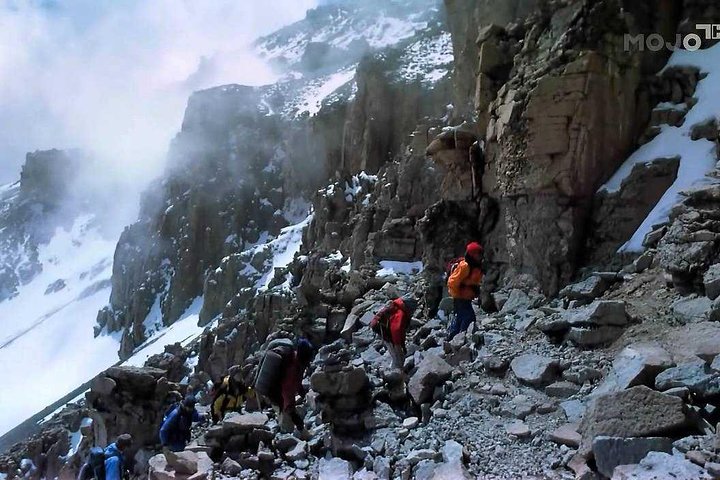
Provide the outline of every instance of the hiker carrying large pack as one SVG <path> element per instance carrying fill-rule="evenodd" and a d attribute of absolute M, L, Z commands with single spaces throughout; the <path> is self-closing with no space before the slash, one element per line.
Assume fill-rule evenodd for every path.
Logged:
<path fill-rule="evenodd" d="M 303 422 L 295 407 L 295 398 L 299 393 L 302 398 L 306 393 L 302 385 L 304 374 L 313 357 L 313 346 L 307 339 L 301 338 L 295 343 L 287 339 L 280 339 L 274 340 L 269 343 L 259 367 L 255 382 L 255 392 L 268 400 L 280 413 L 280 424 L 285 425 L 288 417 L 299 431 L 304 435 L 308 434 Z"/>
<path fill-rule="evenodd" d="M 412 315 L 417 307 L 417 300 L 409 295 L 405 295 L 390 302 L 375 315 L 370 323 L 371 329 L 381 337 L 391 355 L 393 362 L 393 367 L 399 369 L 403 369 L 406 351 L 406 333 L 409 326 Z"/>
<path fill-rule="evenodd" d="M 470 324 L 474 322 L 476 318 L 472 305 L 472 300 L 478 297 L 480 293 L 480 286 L 483 276 L 481 266 L 483 250 L 482 246 L 476 242 L 472 242 L 467 245 L 464 258 L 455 263 L 451 266 L 447 282 L 448 291 L 453 300 L 454 308 L 454 317 L 449 327 L 448 336 L 449 340 L 462 331 L 466 331 Z"/>
<path fill-rule="evenodd" d="M 233 366 L 228 371 L 228 375 L 215 385 L 212 390 L 213 398 L 211 405 L 211 411 L 212 419 L 214 423 L 220 422 L 228 412 L 241 410 L 243 403 L 247 397 L 251 397 L 254 393 L 253 389 L 248 387 L 245 382 L 242 369 L 238 366 Z"/>
<path fill-rule="evenodd" d="M 81 469 L 78 475 L 78 480 L 122 480 L 124 471 L 124 455 L 132 444 L 132 437 L 128 434 L 123 434 L 118 437 L 115 443 L 111 444 L 104 450 L 100 447 L 95 447 L 90 450 L 87 460 Z"/>
<path fill-rule="evenodd" d="M 175 452 L 183 450 L 191 438 L 191 429 L 193 422 L 200 422 L 205 418 L 195 409 L 196 401 L 194 395 L 187 395 L 183 401 L 179 404 L 173 405 L 166 413 L 161 426 L 159 434 L 162 445 Z"/>

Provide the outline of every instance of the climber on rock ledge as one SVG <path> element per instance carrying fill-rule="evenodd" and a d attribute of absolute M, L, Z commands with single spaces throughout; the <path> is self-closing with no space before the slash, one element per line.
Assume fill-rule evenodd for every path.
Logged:
<path fill-rule="evenodd" d="M 449 295 L 453 300 L 455 316 L 449 327 L 448 338 L 452 339 L 459 333 L 467 330 L 476 319 L 471 301 L 478 297 L 480 293 L 480 286 L 483 276 L 481 267 L 483 248 L 478 242 L 471 242 L 467 245 L 464 257 L 451 266 L 447 283 Z"/>

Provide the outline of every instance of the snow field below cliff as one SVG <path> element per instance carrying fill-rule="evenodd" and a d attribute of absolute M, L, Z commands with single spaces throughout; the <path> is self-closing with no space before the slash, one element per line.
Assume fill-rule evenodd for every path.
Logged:
<path fill-rule="evenodd" d="M 211 328 L 213 324 L 203 327 L 198 326 L 199 316 L 203 303 L 203 297 L 197 297 L 192 303 L 181 317 L 174 323 L 168 327 L 159 331 L 138 348 L 134 354 L 122 364 L 125 365 L 141 367 L 152 356 L 164 352 L 164 346 L 179 343 L 184 346 L 190 343 L 202 333 L 207 328 Z"/>
<path fill-rule="evenodd" d="M 116 242 L 102 237 L 92 226 L 93 217 L 80 217 L 69 231 L 59 229 L 50 242 L 39 248 L 39 260 L 43 266 L 43 271 L 27 284 L 21 287 L 17 296 L 0 303 L 0 378 L 4 379 L 3 392 L 0 396 L 0 434 L 4 433 L 113 364 L 117 362 L 118 339 L 108 336 L 93 337 L 93 332 L 98 310 L 109 300 L 113 255 Z M 48 287 L 59 280 L 64 281 L 65 286 L 55 291 L 47 291 Z"/>
<path fill-rule="evenodd" d="M 642 243 L 646 235 L 652 230 L 652 226 L 666 221 L 673 206 L 682 199 L 682 191 L 715 181 L 706 175 L 715 168 L 717 160 L 714 142 L 704 139 L 692 140 L 690 134 L 692 127 L 714 118 L 720 118 L 720 51 L 720 44 L 704 50 L 691 51 L 679 50 L 674 52 L 666 67 L 695 67 L 708 75 L 699 81 L 695 93 L 696 103 L 688 112 L 682 125 L 677 127 L 662 124 L 660 133 L 649 142 L 643 145 L 628 158 L 606 184 L 601 187 L 600 191 L 617 192 L 635 165 L 647 163 L 663 158 L 680 157 L 680 163 L 676 179 L 628 241 L 620 247 L 619 251 L 635 252 L 643 250 Z"/>

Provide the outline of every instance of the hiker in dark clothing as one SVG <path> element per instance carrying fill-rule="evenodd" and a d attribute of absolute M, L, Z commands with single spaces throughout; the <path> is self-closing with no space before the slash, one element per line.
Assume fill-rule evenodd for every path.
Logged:
<path fill-rule="evenodd" d="M 448 338 L 452 339 L 458 333 L 466 331 L 476 318 L 471 302 L 480 295 L 480 286 L 483 276 L 481 268 L 483 249 L 479 243 L 472 242 L 467 245 L 464 258 L 452 267 L 447 283 L 449 295 L 453 298 L 455 317 L 449 328 Z"/>
<path fill-rule="evenodd" d="M 395 299 L 378 312 L 371 321 L 370 326 L 375 332 L 379 334 L 385 343 L 387 348 L 391 355 L 393 362 L 393 367 L 397 369 L 402 369 L 404 365 L 406 350 L 406 334 L 413 313 L 417 307 L 417 301 L 412 297 L 407 295 L 400 298 Z"/>
<path fill-rule="evenodd" d="M 117 437 L 116 442 L 111 444 L 104 450 L 98 447 L 91 449 L 88 459 L 81 469 L 78 475 L 78 480 L 87 480 L 91 479 L 100 480 L 122 480 L 124 476 L 125 465 L 125 454 L 132 444 L 132 437 L 128 434 L 124 434 Z"/>
<path fill-rule="evenodd" d="M 302 398 L 307 393 L 302 385 L 304 374 L 314 355 L 312 344 L 306 339 L 300 338 L 295 345 L 279 345 L 273 348 L 272 343 L 268 346 L 267 356 L 270 351 L 280 356 L 281 360 L 276 364 L 271 364 L 264 359 L 260 369 L 256 383 L 256 391 L 264 396 L 280 412 L 280 424 L 284 425 L 288 417 L 304 437 L 309 435 L 302 418 L 298 413 L 295 406 L 295 397 L 299 394 Z M 261 376 L 264 381 L 260 382 Z"/>
<path fill-rule="evenodd" d="M 159 434 L 162 445 L 174 452 L 182 451 L 190 440 L 191 436 L 191 429 L 193 422 L 198 422 L 204 420 L 204 416 L 199 413 L 195 408 L 196 400 L 193 395 L 188 395 L 181 403 L 170 411 L 164 419 Z"/>

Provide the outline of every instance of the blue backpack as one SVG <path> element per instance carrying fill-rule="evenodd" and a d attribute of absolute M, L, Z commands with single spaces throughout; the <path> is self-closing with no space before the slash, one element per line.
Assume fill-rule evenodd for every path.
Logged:
<path fill-rule="evenodd" d="M 105 462 L 108 458 L 105 453 L 103 448 L 99 447 L 94 447 L 90 449 L 85 470 L 85 480 L 89 478 L 93 478 L 96 480 L 105 480 L 106 476 L 105 467 Z"/>

